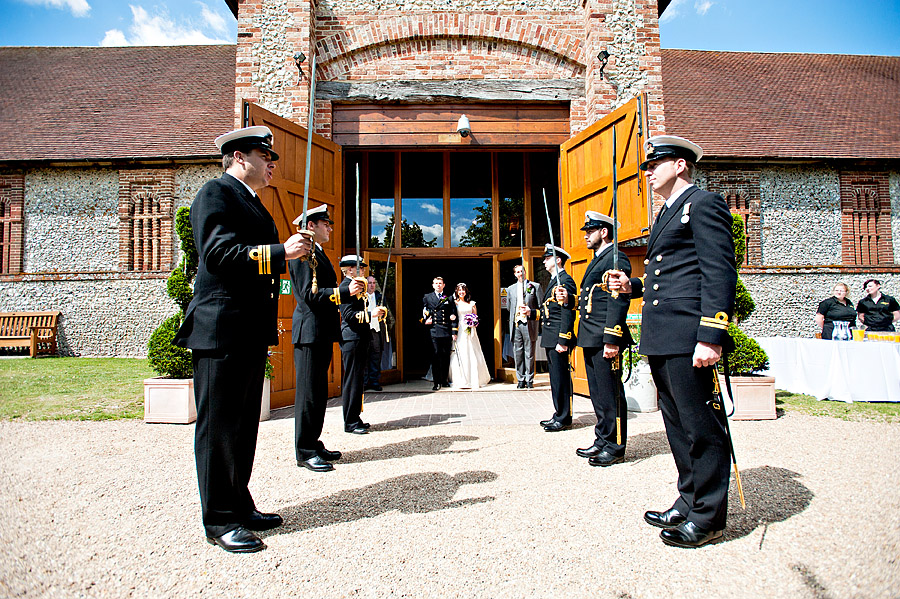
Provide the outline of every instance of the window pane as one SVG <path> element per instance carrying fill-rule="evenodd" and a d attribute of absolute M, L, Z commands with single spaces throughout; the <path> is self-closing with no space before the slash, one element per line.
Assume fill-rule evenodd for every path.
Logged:
<path fill-rule="evenodd" d="M 492 224 L 491 163 L 491 153 L 450 153 L 450 187 L 451 247 L 493 247 Z"/>
<path fill-rule="evenodd" d="M 385 247 L 392 239 L 391 230 L 394 220 L 394 198 L 395 160 L 396 154 L 392 152 L 373 152 L 368 155 L 369 161 L 368 177 L 369 183 L 370 211 L 370 247 Z"/>
<path fill-rule="evenodd" d="M 524 237 L 524 175 L 523 154 L 519 152 L 498 153 L 499 222 L 499 241 L 501 247 L 516 247 L 520 245 L 520 232 Z"/>
<path fill-rule="evenodd" d="M 402 247 L 443 247 L 443 157 L 441 153 L 428 152 L 404 152 L 401 156 L 401 232 Z"/>
<path fill-rule="evenodd" d="M 547 225 L 547 218 L 544 207 L 543 191 L 546 191 L 547 204 L 553 226 L 553 238 L 556 245 L 560 245 L 559 221 L 558 174 L 558 161 L 556 152 L 537 152 L 528 154 L 531 186 L 532 240 L 534 246 L 542 246 L 551 241 Z"/>

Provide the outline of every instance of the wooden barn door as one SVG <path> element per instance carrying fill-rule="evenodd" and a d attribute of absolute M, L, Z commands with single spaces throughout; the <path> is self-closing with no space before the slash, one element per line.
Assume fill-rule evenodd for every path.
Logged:
<path fill-rule="evenodd" d="M 275 220 L 281 241 L 285 240 L 297 230 L 291 222 L 302 213 L 307 139 L 307 129 L 274 114 L 256 105 L 244 102 L 245 126 L 266 125 L 274 132 L 274 150 L 280 155 L 274 178 L 269 186 L 259 193 L 263 203 Z M 323 248 L 337 271 L 340 250 L 343 246 L 342 165 L 341 146 L 313 133 L 309 194 L 309 208 L 326 203 L 335 222 L 330 242 Z M 271 359 L 275 368 L 271 391 L 271 409 L 294 404 L 295 374 L 291 337 L 292 315 L 295 303 L 290 287 L 290 273 L 283 273 L 282 278 L 282 293 L 279 305 L 279 343 Z M 340 394 L 340 353 L 336 343 L 333 349 L 334 355 L 329 373 L 329 398 Z"/>
<path fill-rule="evenodd" d="M 646 129 L 645 110 L 646 100 L 644 96 L 632 100 L 562 144 L 560 151 L 560 197 L 562 246 L 571 254 L 568 271 L 579 285 L 587 266 L 593 257 L 593 252 L 585 248 L 582 228 L 586 210 L 593 210 L 612 216 L 613 128 L 616 132 L 616 156 L 618 188 L 617 192 L 619 229 L 619 242 L 640 238 L 649 233 L 649 195 L 638 167 L 643 160 Z M 573 356 L 575 393 L 589 395 L 582 353 L 577 351 Z"/>

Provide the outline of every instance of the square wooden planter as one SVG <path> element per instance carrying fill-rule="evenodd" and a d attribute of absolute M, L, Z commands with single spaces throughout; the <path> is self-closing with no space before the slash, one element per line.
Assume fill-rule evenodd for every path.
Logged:
<path fill-rule="evenodd" d="M 776 418 L 775 395 L 775 378 L 767 376 L 740 376 L 731 378 L 731 386 L 735 396 L 735 410 L 731 420 L 760 420 Z M 720 376 L 720 386 L 724 397 L 728 396 L 724 378 Z"/>
<path fill-rule="evenodd" d="M 196 406 L 194 392 L 193 379 L 171 379 L 159 377 L 144 379 L 144 421 L 150 423 L 169 423 L 188 424 L 196 421 Z"/>

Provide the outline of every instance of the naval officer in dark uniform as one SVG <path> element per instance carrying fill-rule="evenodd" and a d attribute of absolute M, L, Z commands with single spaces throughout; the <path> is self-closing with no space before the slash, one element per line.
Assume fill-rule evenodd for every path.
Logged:
<path fill-rule="evenodd" d="M 449 370 L 452 342 L 456 340 L 458 328 L 456 306 L 450 297 L 444 294 L 444 279 L 439 276 L 433 279 L 433 292 L 426 294 L 423 298 L 423 322 L 429 329 L 434 351 L 432 368 L 433 384 L 433 390 L 437 391 L 443 386 L 448 387 Z"/>
<path fill-rule="evenodd" d="M 341 322 L 341 333 L 340 346 L 342 358 L 342 402 L 345 432 L 356 434 L 367 434 L 370 427 L 368 423 L 363 422 L 360 416 L 363 407 L 364 377 L 368 364 L 368 352 L 372 334 L 371 319 L 381 319 L 387 311 L 380 305 L 371 312 L 367 303 L 368 294 L 351 295 L 349 290 L 352 283 L 364 275 L 360 271 L 368 265 L 356 254 L 342 257 L 339 263 L 344 278 L 339 287 L 341 297 L 350 299 L 340 304 Z"/>
<path fill-rule="evenodd" d="M 254 552 L 266 547 L 252 531 L 268 530 L 283 524 L 280 515 L 259 513 L 248 489 L 255 453 L 266 359 L 268 346 L 278 344 L 277 315 L 280 273 L 286 272 L 287 262 L 309 255 L 311 243 L 295 234 L 281 245 L 275 223 L 256 193 L 270 183 L 278 156 L 273 149 L 273 135 L 267 127 L 257 126 L 234 130 L 214 140 L 223 155 L 224 175 L 203 185 L 189 211 L 200 262 L 192 299 L 174 344 L 192 350 L 197 421 L 195 431 L 195 455 L 204 525 L 208 542 L 231 552 Z"/>
<path fill-rule="evenodd" d="M 576 285 L 571 276 L 564 271 L 564 264 L 571 256 L 561 248 L 546 244 L 543 258 L 544 268 L 552 275 L 537 311 L 527 306 L 519 306 L 519 312 L 529 318 L 539 320 L 541 324 L 541 346 L 547 353 L 554 413 L 551 418 L 540 422 L 546 432 L 555 432 L 564 430 L 570 427 L 572 422 L 572 384 L 570 372 L 569 353 L 574 349 L 576 340 L 573 332 L 575 317 L 573 306 L 567 306 L 558 302 L 555 295 L 555 287 L 562 286 L 568 294 L 574 296 L 576 292 Z"/>
<path fill-rule="evenodd" d="M 725 526 L 730 475 L 729 446 L 722 410 L 713 408 L 715 365 L 732 344 L 726 328 L 733 313 L 737 275 L 731 230 L 732 220 L 727 204 L 721 196 L 698 189 L 692 182 L 692 169 L 703 153 L 699 146 L 681 137 L 659 135 L 648 140 L 646 160 L 641 165 L 654 192 L 666 199 L 665 207 L 659 213 L 648 240 L 644 279 L 630 279 L 620 272 L 610 285 L 643 298 L 640 352 L 648 356 L 671 449 L 677 466 L 679 497 L 669 510 L 645 512 L 646 522 L 665 529 L 659 534 L 666 544 L 682 547 L 697 547 L 721 539 Z"/>
<path fill-rule="evenodd" d="M 292 337 L 296 377 L 295 404 L 295 448 L 297 464 L 314 472 L 327 472 L 335 469 L 331 463 L 342 458 L 341 452 L 326 449 L 320 438 L 323 428 L 328 396 L 328 374 L 332 360 L 334 343 L 340 340 L 340 324 L 339 305 L 350 301 L 352 295 L 365 291 L 365 284 L 352 281 L 342 295 L 335 271 L 321 245 L 329 242 L 334 223 L 324 204 L 307 211 L 307 230 L 313 234 L 315 245 L 312 261 L 290 263 L 290 273 L 296 305 L 292 319 Z M 293 222 L 299 226 L 302 222 L 302 215 Z"/>
<path fill-rule="evenodd" d="M 621 359 L 623 350 L 633 343 L 626 321 L 630 300 L 630 295 L 619 293 L 614 298 L 605 288 L 603 274 L 613 269 L 613 236 L 615 224 L 612 218 L 595 211 L 586 211 L 584 227 L 587 248 L 594 251 L 594 257 L 585 270 L 577 299 L 580 318 L 577 336 L 577 346 L 582 348 L 590 396 L 597 420 L 594 442 L 590 447 L 576 449 L 577 455 L 588 458 L 591 466 L 609 466 L 624 461 L 627 436 L 627 408 L 621 374 Z M 618 250 L 617 268 L 630 275 L 631 271 L 629 259 L 625 253 Z M 569 296 L 564 287 L 557 287 L 557 299 L 565 304 L 574 304 L 575 298 Z M 621 425 L 617 435 L 617 417 Z M 613 370 L 614 360 L 618 369 Z"/>

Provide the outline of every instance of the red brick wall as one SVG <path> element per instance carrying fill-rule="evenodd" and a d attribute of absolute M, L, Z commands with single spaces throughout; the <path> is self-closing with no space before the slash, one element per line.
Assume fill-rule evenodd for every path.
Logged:
<path fill-rule="evenodd" d="M 0 233 L 0 274 L 16 274 L 22 271 L 23 237 L 24 181 L 24 174 L 1 174 L 0 179 Z"/>
<path fill-rule="evenodd" d="M 582 11 L 514 10 L 442 12 L 438 11 L 384 11 L 377 14 L 353 9 L 318 13 L 311 19 L 309 0 L 290 0 L 291 27 L 276 33 L 282 46 L 270 52 L 268 60 L 294 77 L 295 69 L 286 63 L 297 49 L 311 57 L 310 40 L 314 40 L 319 63 L 317 81 L 539 79 L 575 79 L 585 83 L 585 98 L 571 101 L 571 129 L 574 134 L 609 113 L 616 101 L 616 91 L 608 79 L 599 78 L 597 52 L 614 41 L 624 48 L 622 32 L 613 32 L 606 24 L 606 17 L 617 4 L 607 0 L 586 0 Z M 657 9 L 656 1 L 634 0 L 639 25 L 634 38 L 643 55 L 624 55 L 611 58 L 606 74 L 637 64 L 641 80 L 619 91 L 619 104 L 645 89 L 650 92 L 649 134 L 664 132 Z M 274 100 L 252 82 L 262 65 L 259 56 L 264 48 L 273 44 L 273 35 L 255 26 L 264 8 L 263 2 L 246 0 L 239 5 L 236 100 L 248 99 L 270 107 Z M 288 82 L 280 79 L 285 88 L 278 98 L 289 97 L 290 105 L 274 111 L 304 126 L 308 121 L 309 77 Z M 327 137 L 331 134 L 331 101 L 316 101 L 315 131 Z M 303 67 L 308 75 L 309 58 Z"/>
<path fill-rule="evenodd" d="M 119 171 L 119 269 L 125 271 L 141 271 L 168 270 L 173 268 L 173 245 L 175 169 L 135 169 Z"/>
<path fill-rule="evenodd" d="M 840 183 L 842 226 L 842 263 L 846 265 L 892 265 L 894 262 L 891 223 L 891 204 L 889 192 L 889 179 L 887 173 L 879 172 L 857 172 L 845 171 L 840 173 Z"/>
<path fill-rule="evenodd" d="M 734 168 L 726 170 L 705 170 L 707 181 L 706 187 L 708 191 L 717 193 L 725 198 L 732 213 L 740 214 L 744 217 L 747 247 L 747 251 L 744 265 L 760 265 L 762 261 L 761 248 L 760 189 L 759 170 Z"/>

